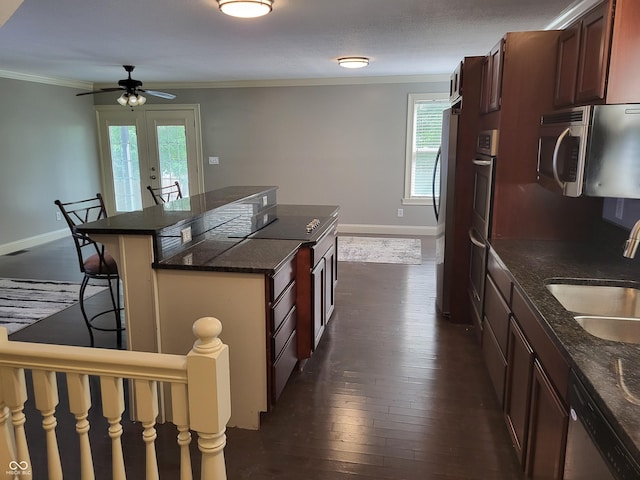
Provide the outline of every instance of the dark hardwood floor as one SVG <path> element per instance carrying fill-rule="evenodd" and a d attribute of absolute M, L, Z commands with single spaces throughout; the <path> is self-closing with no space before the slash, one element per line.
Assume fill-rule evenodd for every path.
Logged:
<path fill-rule="evenodd" d="M 393 265 L 340 262 L 336 309 L 319 348 L 301 371 L 295 371 L 274 410 L 263 416 L 261 430 L 255 431 L 228 428 L 226 454 L 228 479 L 390 480 L 459 479 L 518 479 L 523 478 L 471 327 L 448 323 L 435 313 L 434 239 L 423 236 L 423 265 Z M 15 255 L 0 257 L 0 277 L 81 280 L 71 241 L 64 239 Z M 81 345 L 88 345 L 88 334 L 75 306 L 10 336 L 14 340 Z M 109 478 L 109 437 L 94 424 L 92 442 L 98 478 Z M 157 444 L 163 479 L 177 478 L 173 435 Z M 125 425 L 124 443 L 128 461 L 134 458 L 143 463 L 142 451 L 133 446 L 140 434 L 139 424 Z M 73 423 L 59 419 L 58 434 L 62 452 L 77 452 Z M 98 347 L 115 348 L 115 334 L 99 332 L 95 340 Z M 66 478 L 79 478 L 72 459 L 64 463 Z M 140 469 L 128 465 L 129 478 L 142 478 Z M 32 455 L 35 471 L 38 462 L 46 466 L 45 454 Z M 31 427 L 34 432 L 40 420 L 37 410 Z M 99 294 L 91 299 L 96 306 L 105 299 Z M 171 433 L 171 426 L 160 426 L 161 439 L 163 429 Z"/>

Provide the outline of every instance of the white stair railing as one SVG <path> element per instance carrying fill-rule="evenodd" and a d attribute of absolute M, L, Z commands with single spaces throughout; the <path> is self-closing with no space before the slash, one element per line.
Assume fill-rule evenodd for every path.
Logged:
<path fill-rule="evenodd" d="M 70 411 L 75 418 L 79 447 L 76 457 L 80 463 L 81 480 L 93 480 L 95 476 L 89 434 L 89 412 L 91 406 L 90 376 L 99 376 L 102 412 L 108 423 L 108 435 L 111 440 L 112 476 L 113 480 L 126 480 L 126 471 L 121 438 L 123 432 L 122 419 L 125 409 L 123 381 L 130 379 L 135 400 L 135 418 L 141 422 L 143 429 L 142 437 L 146 458 L 145 479 L 152 480 L 160 479 L 155 447 L 159 381 L 170 385 L 172 413 L 172 421 L 178 429 L 177 446 L 180 452 L 180 480 L 193 480 L 190 455 L 191 431 L 196 432 L 201 456 L 201 480 L 226 480 L 226 471 L 223 452 L 226 442 L 225 429 L 230 416 L 230 388 L 228 347 L 218 338 L 222 328 L 220 322 L 211 316 L 196 320 L 192 328 L 197 339 L 191 351 L 186 356 L 8 341 L 6 329 L 0 327 L 0 472 L 13 479 L 47 478 L 57 480 L 63 479 L 62 463 L 56 435 L 58 396 L 57 373 L 65 374 Z M 44 452 L 30 452 L 24 427 L 26 419 L 24 411 L 27 398 L 26 370 L 31 370 L 35 405 L 42 415 L 42 427 L 46 441 L 47 473 L 31 471 L 31 455 L 43 456 Z"/>

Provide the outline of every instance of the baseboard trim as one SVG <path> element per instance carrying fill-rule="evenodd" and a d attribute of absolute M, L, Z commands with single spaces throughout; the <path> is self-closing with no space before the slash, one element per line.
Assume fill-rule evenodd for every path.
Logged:
<path fill-rule="evenodd" d="M 22 239 L 20 240 L 0 245 L 0 255 L 5 255 L 17 251 L 33 247 L 59 239 L 69 235 L 69 230 L 66 228 L 60 230 Z"/>
<path fill-rule="evenodd" d="M 435 236 L 437 233 L 437 227 L 419 226 L 405 226 L 383 225 L 353 224 L 338 224 L 337 229 L 338 233 L 343 234 L 371 234 L 394 235 L 407 235 L 430 236 Z"/>

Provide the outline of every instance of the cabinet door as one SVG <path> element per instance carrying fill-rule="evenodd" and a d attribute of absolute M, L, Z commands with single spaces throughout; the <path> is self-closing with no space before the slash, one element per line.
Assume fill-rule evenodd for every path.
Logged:
<path fill-rule="evenodd" d="M 505 43 L 503 38 L 494 47 L 487 56 L 482 66 L 481 112 L 482 113 L 487 113 L 499 110 L 501 102 L 502 75 L 503 59 L 503 55 Z"/>
<path fill-rule="evenodd" d="M 461 98 L 462 94 L 462 74 L 463 64 L 464 63 L 460 62 L 457 67 L 452 74 L 450 78 L 450 101 L 453 105 Z"/>
<path fill-rule="evenodd" d="M 337 278 L 337 261 L 336 250 L 333 245 L 326 253 L 324 257 L 325 261 L 325 272 L 324 295 L 325 300 L 324 313 L 324 324 L 328 323 L 335 307 L 335 289 Z"/>
<path fill-rule="evenodd" d="M 526 339 L 514 317 L 512 317 L 510 324 L 507 366 L 507 382 L 505 394 L 505 413 L 507 422 L 520 462 L 524 464 L 524 454 L 526 450 L 526 445 L 531 393 L 531 382 L 534 358 L 533 351 Z"/>
<path fill-rule="evenodd" d="M 611 17 L 608 2 L 605 2 L 586 15 L 582 21 L 582 29 L 580 43 L 580 52 L 578 68 L 576 92 L 576 102 L 579 103 L 587 101 L 603 99 L 605 94 L 606 78 L 609 60 L 611 29 Z"/>
<path fill-rule="evenodd" d="M 322 258 L 311 272 L 312 282 L 312 311 L 313 333 L 313 347 L 316 348 L 324 331 L 325 317 L 325 288 L 324 288 L 326 280 L 326 262 L 324 258 Z"/>
<path fill-rule="evenodd" d="M 564 31 L 558 39 L 557 60 L 556 81 L 554 93 L 554 105 L 557 107 L 570 105 L 575 102 L 578 64 L 580 47 L 581 29 L 581 22 Z"/>
<path fill-rule="evenodd" d="M 568 424 L 568 410 L 563 404 L 537 359 L 534 365 L 531 393 L 531 403 L 527 445 L 526 466 L 527 477 L 535 479 L 562 479 L 564 467 L 564 456 Z"/>

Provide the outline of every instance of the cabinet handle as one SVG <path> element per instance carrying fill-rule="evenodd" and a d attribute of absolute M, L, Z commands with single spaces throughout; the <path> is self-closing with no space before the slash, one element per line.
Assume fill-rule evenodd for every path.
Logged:
<path fill-rule="evenodd" d="M 479 166 L 490 166 L 492 165 L 492 161 L 490 160 L 485 160 L 473 159 L 473 164 Z"/>

